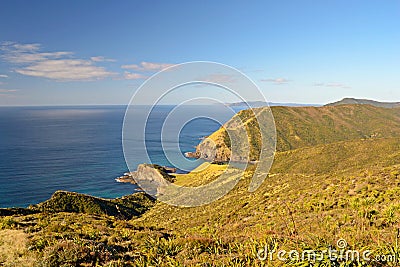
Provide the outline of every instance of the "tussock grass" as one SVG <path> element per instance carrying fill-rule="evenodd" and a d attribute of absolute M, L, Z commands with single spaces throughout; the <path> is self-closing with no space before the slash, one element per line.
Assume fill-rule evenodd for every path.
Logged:
<path fill-rule="evenodd" d="M 400 109 L 385 109 L 368 106 L 344 106 L 339 107 L 307 108 L 274 107 L 273 111 L 277 121 L 279 149 L 270 173 L 257 192 L 249 193 L 248 188 L 255 166 L 246 171 L 244 177 L 232 191 L 222 198 L 206 206 L 187 208 L 174 207 L 153 201 L 143 194 L 112 200 L 107 200 L 65 192 L 58 193 L 50 200 L 32 208 L 36 213 L 31 214 L 19 211 L 2 211 L 6 215 L 0 218 L 0 265 L 11 266 L 29 266 L 34 263 L 40 266 L 350 266 L 397 266 L 398 263 L 385 260 L 365 262 L 350 261 L 344 262 L 333 261 L 326 257 L 312 265 L 309 261 L 281 261 L 276 259 L 261 261 L 257 258 L 257 253 L 265 248 L 285 251 L 313 249 L 320 252 L 329 248 L 337 249 L 337 240 L 346 239 L 349 249 L 370 250 L 375 255 L 393 255 L 400 258 L 400 154 L 399 119 Z M 213 180 L 226 170 L 226 166 L 206 163 L 190 174 L 176 175 L 175 184 L 193 187 Z M 120 205 L 129 216 L 115 216 L 115 205 Z M 244 112 L 240 115 L 251 121 L 251 113 Z M 13 259 L 17 260 L 18 265 L 12 265 Z"/>
<path fill-rule="evenodd" d="M 28 235 L 21 230 L 13 230 L 8 229 L 4 230 L 0 230 L 0 266 L 34 266 L 36 259 L 35 254 L 29 251 L 27 245 L 29 241 Z"/>

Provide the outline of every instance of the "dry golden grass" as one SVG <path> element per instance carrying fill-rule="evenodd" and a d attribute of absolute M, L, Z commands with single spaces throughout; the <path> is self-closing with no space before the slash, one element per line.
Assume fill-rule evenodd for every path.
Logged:
<path fill-rule="evenodd" d="M 33 253 L 29 252 L 27 246 L 29 240 L 28 235 L 21 230 L 5 230 L 0 230 L 0 266 L 34 266 L 36 259 Z"/>
<path fill-rule="evenodd" d="M 187 174 L 176 174 L 176 180 L 175 184 L 183 186 L 192 186 L 192 187 L 204 185 L 218 178 L 221 174 L 225 172 L 227 168 L 227 165 L 222 165 L 212 164 L 205 162 L 199 166 L 194 170 Z"/>

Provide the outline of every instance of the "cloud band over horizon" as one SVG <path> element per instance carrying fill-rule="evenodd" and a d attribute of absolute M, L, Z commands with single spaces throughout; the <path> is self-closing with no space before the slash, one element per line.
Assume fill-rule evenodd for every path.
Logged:
<path fill-rule="evenodd" d="M 17 73 L 28 76 L 39 77 L 60 81 L 74 81 L 97 80 L 117 75 L 115 73 L 107 70 L 103 67 L 94 65 L 96 62 L 105 61 L 105 57 L 93 57 L 90 59 L 81 59 L 74 57 L 74 53 L 66 51 L 46 52 L 41 51 L 42 46 L 36 43 L 30 44 L 21 44 L 13 42 L 3 42 L 0 46 L 0 50 L 2 53 L 1 58 L 15 66 L 12 70 Z"/>

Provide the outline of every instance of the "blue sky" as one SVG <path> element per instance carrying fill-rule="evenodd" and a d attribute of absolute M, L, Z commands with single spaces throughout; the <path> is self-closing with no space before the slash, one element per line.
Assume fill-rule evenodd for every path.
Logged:
<path fill-rule="evenodd" d="M 270 102 L 326 103 L 346 97 L 368 98 L 385 101 L 400 101 L 400 1 L 345 1 L 339 0 L 319 1 L 120 1 L 113 3 L 109 1 L 34 1 L 2 0 L 0 4 L 0 105 L 74 105 L 97 104 L 127 104 L 132 95 L 145 78 L 163 68 L 174 64 L 196 60 L 215 61 L 238 68 L 255 81 Z"/>

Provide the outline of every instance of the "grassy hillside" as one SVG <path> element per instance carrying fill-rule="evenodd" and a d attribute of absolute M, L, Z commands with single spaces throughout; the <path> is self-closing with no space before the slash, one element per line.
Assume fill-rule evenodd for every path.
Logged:
<path fill-rule="evenodd" d="M 390 109 L 383 108 L 367 105 L 343 105 L 339 106 L 311 107 L 270 107 L 274 116 L 277 133 L 277 151 L 286 151 L 300 148 L 351 140 L 392 137 L 400 137 L 400 108 Z M 249 137 L 250 149 L 253 160 L 258 156 L 261 148 L 261 142 L 260 131 L 254 119 L 254 113 L 250 110 L 245 110 L 237 113 L 244 123 Z M 217 149 L 217 155 L 221 161 L 228 161 L 230 153 L 230 141 L 226 130 L 223 127 L 209 137 L 216 145 Z M 205 145 L 199 144 L 197 151 L 200 155 Z M 229 121 L 225 126 L 229 128 Z M 258 113 L 258 108 L 253 110 Z M 209 142 L 207 139 L 203 142 Z"/>
<path fill-rule="evenodd" d="M 260 264 L 251 253 L 255 244 L 269 243 L 288 250 L 294 249 L 317 248 L 335 246 L 336 241 L 343 238 L 354 248 L 370 248 L 377 252 L 387 251 L 396 247 L 398 226 L 400 215 L 400 200 L 397 196 L 400 192 L 400 138 L 344 142 L 278 153 L 272 172 L 262 186 L 254 194 L 247 191 L 251 169 L 246 180 L 241 181 L 237 187 L 225 197 L 207 206 L 188 209 L 173 207 L 160 203 L 134 222 L 148 227 L 155 226 L 172 230 L 176 235 L 190 243 L 198 239 L 209 242 L 220 242 L 218 255 L 204 253 L 198 256 L 203 259 L 189 263 L 206 261 L 209 256 L 214 260 L 228 262 L 234 258 L 243 263 Z M 201 181 L 203 176 L 210 175 L 207 170 L 194 176 L 186 184 L 193 184 L 193 180 Z M 275 261 L 272 266 L 283 264 Z M 180 257 L 178 261 L 185 261 L 185 257 Z M 373 263 L 378 266 L 383 263 Z"/>
<path fill-rule="evenodd" d="M 388 109 L 365 105 L 346 105 L 342 106 L 322 107 L 288 108 L 280 107 L 272 108 L 278 133 L 277 151 L 283 151 L 322 144 L 327 144 L 341 141 L 373 138 L 396 137 L 400 137 L 400 109 Z"/>
<path fill-rule="evenodd" d="M 143 193 L 139 193 L 115 199 L 104 199 L 82 194 L 63 191 L 56 191 L 50 199 L 42 203 L 30 206 L 29 210 L 40 212 L 52 213 L 63 212 L 68 212 L 83 213 L 97 215 L 107 215 L 116 217 L 122 219 L 130 219 L 135 216 L 138 216 L 142 214 L 154 205 L 154 199 Z"/>
<path fill-rule="evenodd" d="M 113 216 L 58 212 L 3 217 L 0 222 L 1 234 L 0 250 L 7 251 L 13 242 L 5 237 L 5 231 L 15 231 L 26 242 L 19 253 L 19 260 L 25 262 L 40 262 L 45 266 L 90 266 L 95 263 L 101 266 L 210 266 L 223 266 L 259 266 L 263 263 L 267 266 L 292 265 L 296 262 L 283 262 L 276 259 L 267 263 L 257 259 L 257 251 L 266 245 L 289 251 L 295 249 L 300 251 L 309 248 L 320 250 L 336 246 L 336 240 L 345 239 L 351 249 L 371 249 L 375 254 L 394 253 L 400 257 L 400 250 L 397 245 L 400 219 L 400 159 L 399 138 L 348 141 L 278 153 L 270 175 L 254 194 L 247 191 L 252 170 L 248 169 L 246 177 L 225 197 L 206 206 L 191 208 L 172 207 L 162 203 L 157 203 L 141 216 L 128 221 Z M 177 175 L 176 184 L 196 186 L 210 180 L 224 171 L 224 165 L 213 165 L 188 175 Z M 381 261 L 368 263 L 362 266 L 397 266 L 388 262 Z M 339 266 L 325 259 L 322 266 Z M 308 266 L 307 262 L 298 261 L 297 266 Z M 353 261 L 340 266 L 358 266 Z"/>
<path fill-rule="evenodd" d="M 256 254 L 266 248 L 287 251 L 312 249 L 320 253 L 328 249 L 338 249 L 337 240 L 346 239 L 348 249 L 362 251 L 371 250 L 372 255 L 392 255 L 400 259 L 400 139 L 398 129 L 399 109 L 390 110 L 367 106 L 341 106 L 317 108 L 288 108 L 278 107 L 273 109 L 280 130 L 278 139 L 284 139 L 291 144 L 290 149 L 281 146 L 269 175 L 257 191 L 250 193 L 248 189 L 254 166 L 249 167 L 244 177 L 232 191 L 222 198 L 206 206 L 187 208 L 174 207 L 157 202 L 142 193 L 113 200 L 101 199 L 74 193 L 58 192 L 49 200 L 31 208 L 25 213 L 20 210 L 4 210 L 0 220 L 0 265 L 10 266 L 106 266 L 398 266 L 398 263 L 382 258 L 367 262 L 347 261 L 332 261 L 326 257 L 312 265 L 308 260 L 278 260 L 275 254 L 272 260 L 260 261 Z M 214 180 L 226 170 L 226 166 L 206 163 L 187 175 L 176 175 L 174 183 L 185 186 L 198 186 Z M 291 136 L 290 128 L 296 125 L 297 138 Z M 247 111 L 240 114 L 251 120 L 251 113 Z M 329 123 L 325 116 L 330 117 L 334 123 Z"/>
<path fill-rule="evenodd" d="M 191 232 L 191 226 L 195 228 L 199 225 L 210 225 L 229 226 L 231 220 L 239 222 L 237 226 L 241 228 L 250 220 L 254 223 L 276 224 L 275 220 L 264 221 L 270 214 L 269 205 L 295 201 L 300 204 L 304 199 L 319 201 L 330 198 L 332 204 L 336 201 L 332 193 L 340 197 L 347 198 L 351 195 L 360 197 L 369 190 L 375 187 L 382 190 L 387 186 L 397 188 L 399 180 L 398 174 L 400 159 L 400 138 L 392 139 L 379 139 L 373 140 L 344 142 L 278 153 L 270 174 L 266 181 L 254 194 L 246 191 L 252 170 L 248 170 L 248 179 L 242 180 L 234 190 L 222 199 L 204 207 L 192 208 L 178 208 L 159 203 L 137 220 L 148 223 L 152 222 L 169 229 L 179 229 Z M 194 181 L 202 181 L 204 176 L 211 176 L 214 170 L 210 173 L 207 169 L 202 172 L 192 175 L 185 181 L 180 181 L 179 175 L 177 179 L 181 185 L 193 185 Z M 245 232 L 240 231 L 235 233 L 236 238 L 239 235 L 257 235 L 260 231 L 256 228 L 247 228 Z M 355 188 L 365 184 L 365 188 L 357 188 L 354 194 L 347 195 Z M 369 178 L 371 181 L 376 179 L 375 183 L 364 184 Z M 305 216 L 300 211 L 295 213 L 300 216 Z M 226 231 L 219 232 L 226 237 Z M 365 189 L 364 193 L 357 189 Z M 382 182 L 378 181 L 382 178 Z"/>

